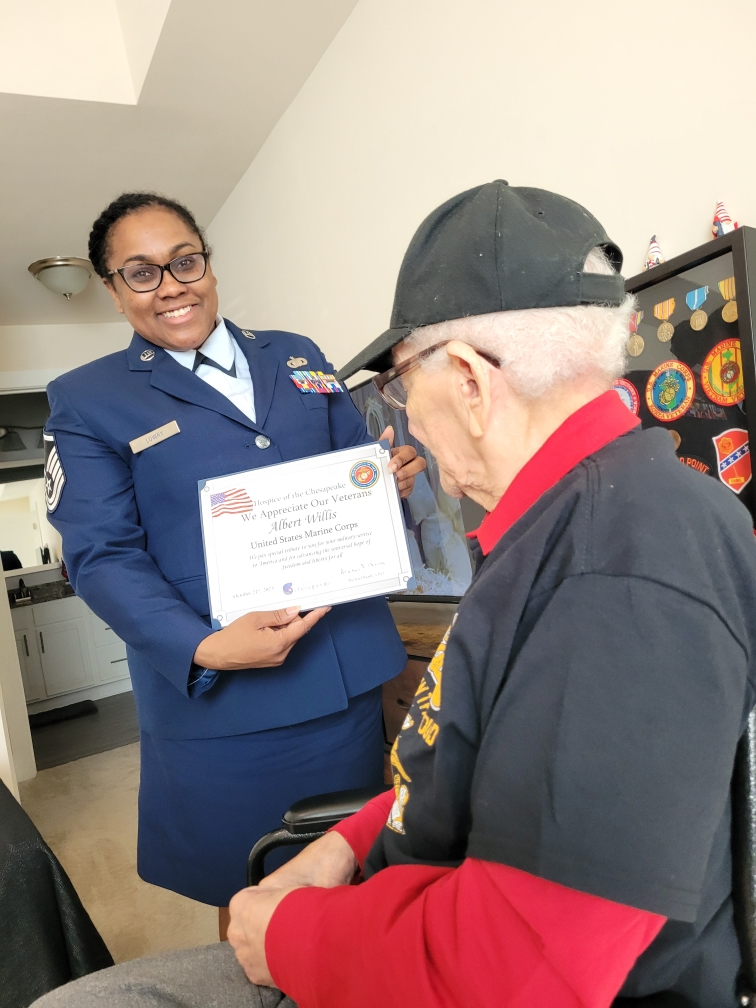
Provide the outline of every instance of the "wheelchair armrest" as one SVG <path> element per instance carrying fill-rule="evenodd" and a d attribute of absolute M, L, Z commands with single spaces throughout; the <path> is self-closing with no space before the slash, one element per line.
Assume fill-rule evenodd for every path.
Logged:
<path fill-rule="evenodd" d="M 324 832 L 360 810 L 368 801 L 385 791 L 387 787 L 383 786 L 379 788 L 363 788 L 334 792 L 315 796 L 295 802 L 283 816 L 283 827 L 293 834 L 306 834 L 316 832 Z"/>

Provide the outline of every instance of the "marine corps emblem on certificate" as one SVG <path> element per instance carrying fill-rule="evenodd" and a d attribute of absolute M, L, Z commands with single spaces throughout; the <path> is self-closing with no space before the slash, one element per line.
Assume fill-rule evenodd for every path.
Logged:
<path fill-rule="evenodd" d="M 664 422 L 672 422 L 685 414 L 693 401 L 695 393 L 695 377 L 690 368 L 680 360 L 669 360 L 658 366 L 650 375 L 647 383 L 645 396 L 648 409 L 655 418 Z"/>
<path fill-rule="evenodd" d="M 704 360 L 701 372 L 701 383 L 705 393 L 710 400 L 720 406 L 735 406 L 745 398 L 740 342 L 736 337 L 722 341 L 714 346 Z"/>
<path fill-rule="evenodd" d="M 379 477 L 379 473 L 377 467 L 372 463 L 365 460 L 353 465 L 350 471 L 350 479 L 353 485 L 362 488 L 367 488 L 373 486 L 377 481 Z"/>
<path fill-rule="evenodd" d="M 639 414 L 640 402 L 639 395 L 634 385 L 626 379 L 620 378 L 613 383 L 612 387 L 617 393 L 622 401 L 630 411 L 637 415 Z"/>
<path fill-rule="evenodd" d="M 717 453 L 717 471 L 720 480 L 737 494 L 741 493 L 751 480 L 752 476 L 751 469 L 748 431 L 740 428 L 730 428 L 712 439 Z"/>

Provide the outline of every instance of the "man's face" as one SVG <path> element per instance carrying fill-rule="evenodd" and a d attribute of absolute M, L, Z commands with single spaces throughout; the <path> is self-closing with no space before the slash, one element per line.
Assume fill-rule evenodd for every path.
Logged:
<path fill-rule="evenodd" d="M 199 347 L 215 327 L 218 308 L 217 281 L 208 262 L 206 273 L 198 282 L 180 283 L 168 271 L 164 272 L 160 286 L 152 292 L 136 292 L 131 290 L 120 275 L 111 276 L 106 284 L 118 309 L 140 335 L 157 346 L 180 351 Z M 142 262 L 163 265 L 183 254 L 202 251 L 202 242 L 175 213 L 160 207 L 148 207 L 122 218 L 114 225 L 109 236 L 108 270 Z"/>
<path fill-rule="evenodd" d="M 401 377 L 407 391 L 407 418 L 410 432 L 430 450 L 437 462 L 442 486 L 446 493 L 454 497 L 464 497 L 469 482 L 470 472 L 466 458 L 469 454 L 470 445 L 455 393 L 455 373 L 449 363 L 444 363 L 439 370 L 434 369 L 429 373 L 421 366 L 414 367 Z M 397 365 L 412 354 L 402 342 L 394 351 L 394 360 Z M 438 354 L 446 353 L 443 349 Z"/>

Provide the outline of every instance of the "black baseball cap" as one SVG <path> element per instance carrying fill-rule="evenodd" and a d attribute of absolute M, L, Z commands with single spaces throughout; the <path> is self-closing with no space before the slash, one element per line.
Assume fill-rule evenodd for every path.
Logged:
<path fill-rule="evenodd" d="M 581 205 L 560 195 L 540 189 L 509 186 L 506 181 L 497 180 L 456 195 L 432 212 L 421 224 L 410 243 L 399 272 L 390 327 L 338 372 L 342 380 L 361 370 L 385 371 L 392 366 L 391 349 L 418 327 L 470 316 L 510 310 L 597 304 L 618 306 L 625 297 L 623 278 L 619 274 L 622 264 L 622 252 L 609 238 L 601 224 Z M 582 272 L 586 257 L 595 246 L 601 247 L 618 273 L 609 275 Z"/>

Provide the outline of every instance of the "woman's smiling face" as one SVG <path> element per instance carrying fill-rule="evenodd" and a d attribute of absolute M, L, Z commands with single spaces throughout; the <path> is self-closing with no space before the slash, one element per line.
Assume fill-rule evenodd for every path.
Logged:
<path fill-rule="evenodd" d="M 165 270 L 160 286 L 156 290 L 144 293 L 132 291 L 120 275 L 113 275 L 105 281 L 117 308 L 140 335 L 155 345 L 174 350 L 197 349 L 215 328 L 218 309 L 217 281 L 208 262 L 205 275 L 194 283 L 181 283 Z M 146 207 L 121 218 L 109 231 L 107 246 L 107 267 L 112 270 L 142 262 L 163 265 L 184 254 L 203 251 L 202 241 L 176 213 L 161 207 Z"/>

